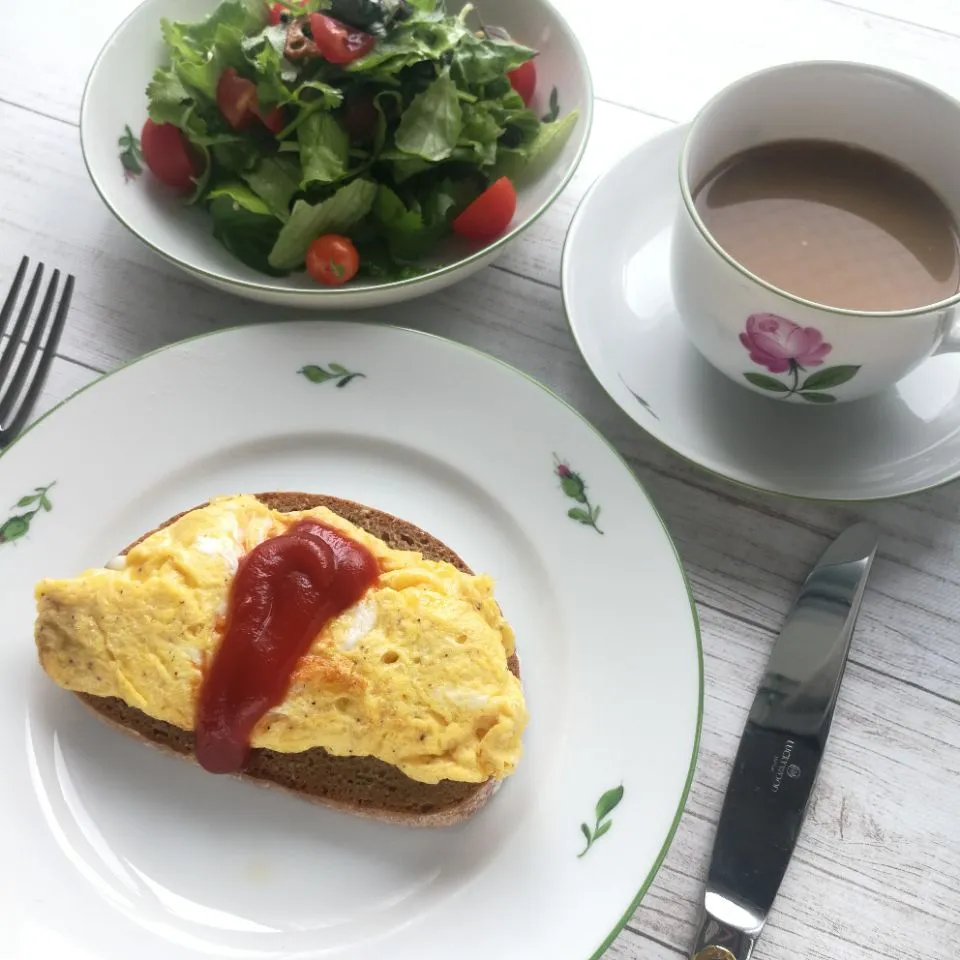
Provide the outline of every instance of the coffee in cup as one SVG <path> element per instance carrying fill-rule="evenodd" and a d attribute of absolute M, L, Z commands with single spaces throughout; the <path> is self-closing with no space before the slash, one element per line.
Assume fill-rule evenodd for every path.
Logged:
<path fill-rule="evenodd" d="M 960 349 L 960 337 L 953 331 L 960 295 L 960 166 L 960 104 L 932 87 L 898 73 L 866 65 L 838 62 L 805 62 L 771 68 L 738 81 L 709 101 L 690 126 L 680 158 L 681 203 L 674 228 L 671 264 L 673 290 L 684 325 L 695 345 L 714 366 L 742 385 L 776 399 L 823 405 L 864 397 L 887 388 L 935 352 Z"/>

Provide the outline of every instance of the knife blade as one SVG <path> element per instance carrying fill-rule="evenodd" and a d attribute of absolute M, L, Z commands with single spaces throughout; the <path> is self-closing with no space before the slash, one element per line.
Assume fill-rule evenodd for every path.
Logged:
<path fill-rule="evenodd" d="M 743 731 L 722 807 L 705 889 L 700 925 L 692 960 L 750 960 L 792 855 L 825 748 L 863 594 L 878 545 L 878 534 L 871 525 L 863 523 L 848 528 L 828 547 L 805 581 L 775 643 Z"/>

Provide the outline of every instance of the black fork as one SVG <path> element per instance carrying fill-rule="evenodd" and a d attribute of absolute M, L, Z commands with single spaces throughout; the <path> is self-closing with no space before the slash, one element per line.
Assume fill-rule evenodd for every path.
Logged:
<path fill-rule="evenodd" d="M 60 270 L 54 271 L 18 363 L 13 367 L 19 347 L 28 329 L 43 279 L 44 264 L 38 264 L 12 329 L 8 331 L 7 326 L 15 308 L 29 265 L 28 257 L 23 257 L 12 285 L 0 311 L 0 337 L 9 332 L 9 338 L 0 355 L 0 449 L 12 442 L 27 422 L 46 380 L 64 328 L 74 285 L 74 276 L 68 275 L 59 296 L 52 325 L 48 326 L 60 285 Z"/>

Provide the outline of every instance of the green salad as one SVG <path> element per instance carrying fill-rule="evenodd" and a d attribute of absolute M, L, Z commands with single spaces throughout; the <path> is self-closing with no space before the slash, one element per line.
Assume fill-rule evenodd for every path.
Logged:
<path fill-rule="evenodd" d="M 133 173 L 141 158 L 155 177 L 210 213 L 213 234 L 239 261 L 264 274 L 280 276 L 306 268 L 318 282 L 337 286 L 357 276 L 396 280 L 421 272 L 442 239 L 453 233 L 477 244 L 488 244 L 506 231 L 516 211 L 516 182 L 545 168 L 577 124 L 576 110 L 560 118 L 555 88 L 536 113 L 531 107 L 537 98 L 536 51 L 514 40 L 501 28 L 485 25 L 471 5 L 450 16 L 440 0 L 313 0 L 269 4 L 259 0 L 224 0 L 210 16 L 198 23 L 160 22 L 170 62 L 156 70 L 147 90 L 149 116 L 138 143 L 129 130 L 121 140 L 125 168 Z"/>

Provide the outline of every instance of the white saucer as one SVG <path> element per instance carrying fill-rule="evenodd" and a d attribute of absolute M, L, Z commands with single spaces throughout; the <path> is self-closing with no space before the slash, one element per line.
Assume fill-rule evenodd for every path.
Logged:
<path fill-rule="evenodd" d="M 590 369 L 611 397 L 644 429 L 680 455 L 706 469 L 741 484 L 779 494 L 823 500 L 877 500 L 905 495 L 938 486 L 960 476 L 960 355 L 946 355 L 929 360 L 885 394 L 829 409 L 781 404 L 737 386 L 709 365 L 687 338 L 672 297 L 669 274 L 669 254 L 674 212 L 679 201 L 677 164 L 686 127 L 677 127 L 639 146 L 597 181 L 580 204 L 567 236 L 562 261 L 563 296 L 571 330 Z"/>

